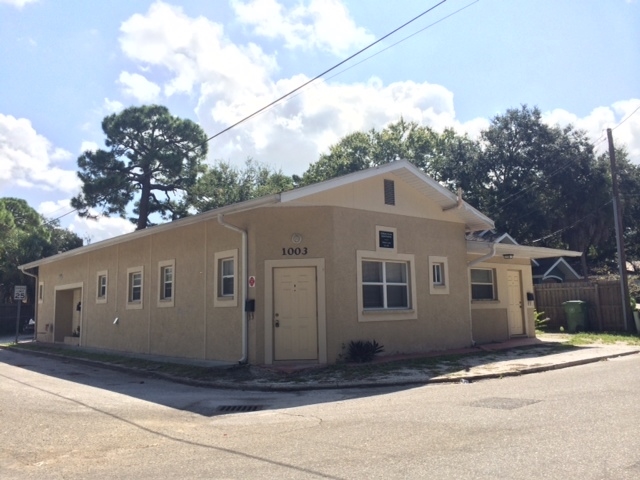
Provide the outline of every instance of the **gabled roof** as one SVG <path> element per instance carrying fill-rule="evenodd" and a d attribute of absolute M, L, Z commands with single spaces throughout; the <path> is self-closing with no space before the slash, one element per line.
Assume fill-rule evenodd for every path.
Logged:
<path fill-rule="evenodd" d="M 552 257 L 550 258 L 540 258 L 534 261 L 534 265 L 532 271 L 534 278 L 540 278 L 544 280 L 548 278 L 554 278 L 563 281 L 582 279 L 583 277 L 576 272 L 563 257 L 558 258 Z"/>
<path fill-rule="evenodd" d="M 400 160 L 376 167 L 356 172 L 315 184 L 276 194 L 223 207 L 185 218 L 126 234 L 22 265 L 21 269 L 26 270 L 61 259 L 78 255 L 172 229 L 216 218 L 221 215 L 241 212 L 272 205 L 292 203 L 305 197 L 377 176 L 390 175 L 395 176 L 438 205 L 453 216 L 463 221 L 468 231 L 493 229 L 494 225 L 492 220 L 468 204 L 406 160 Z"/>
<path fill-rule="evenodd" d="M 483 214 L 420 170 L 407 160 L 399 160 L 379 166 L 356 172 L 315 184 L 288 191 L 280 194 L 282 203 L 292 202 L 299 199 L 373 177 L 391 174 L 400 179 L 430 200 L 437 204 L 444 211 L 450 211 L 465 223 L 467 231 L 494 229 L 494 223 L 490 218 Z"/>

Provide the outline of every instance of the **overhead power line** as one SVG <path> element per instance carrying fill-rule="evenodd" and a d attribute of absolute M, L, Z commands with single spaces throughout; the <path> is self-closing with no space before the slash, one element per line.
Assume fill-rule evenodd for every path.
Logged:
<path fill-rule="evenodd" d="M 206 143 L 241 124 L 273 106 L 321 78 L 330 72 L 356 57 L 410 24 L 444 4 L 448 0 L 441 0 L 440 2 L 419 14 L 395 29 L 378 39 L 326 70 L 299 86 L 254 112 L 208 138 L 204 143 Z M 198 147 L 193 147 L 192 150 Z"/>

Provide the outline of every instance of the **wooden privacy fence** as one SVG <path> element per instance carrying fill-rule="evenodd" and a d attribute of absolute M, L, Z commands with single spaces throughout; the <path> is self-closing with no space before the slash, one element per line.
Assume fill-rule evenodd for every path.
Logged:
<path fill-rule="evenodd" d="M 608 280 L 604 281 L 573 282 L 549 284 L 539 284 L 534 286 L 536 310 L 543 313 L 551 319 L 547 325 L 551 329 L 567 328 L 567 322 L 563 302 L 571 300 L 581 300 L 587 302 L 588 310 L 588 329 L 596 331 L 624 332 L 625 330 L 620 282 Z"/>

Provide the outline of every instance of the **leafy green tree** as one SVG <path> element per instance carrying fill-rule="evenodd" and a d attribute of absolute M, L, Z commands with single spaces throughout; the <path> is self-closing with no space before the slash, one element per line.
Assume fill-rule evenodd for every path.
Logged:
<path fill-rule="evenodd" d="M 245 164 L 244 168 L 236 168 L 225 162 L 219 162 L 212 166 L 206 166 L 204 172 L 198 179 L 194 187 L 190 189 L 186 201 L 186 205 L 192 205 L 197 212 L 201 212 L 244 201 L 292 189 L 294 185 L 292 179 L 280 171 L 276 171 L 267 166 L 248 159 Z"/>
<path fill-rule="evenodd" d="M 82 239 L 72 232 L 68 230 L 60 228 L 57 222 L 46 222 L 25 200 L 7 197 L 0 199 L 0 301 L 11 301 L 12 292 L 15 285 L 27 285 L 31 296 L 34 290 L 32 277 L 24 276 L 17 266 L 48 256 L 82 246 Z"/>
<path fill-rule="evenodd" d="M 586 254 L 590 247 L 605 240 L 608 235 L 607 213 L 600 208 L 608 201 L 610 189 L 606 171 L 598 162 L 592 145 L 584 133 L 571 127 L 562 128 L 544 124 L 539 109 L 523 106 L 519 109 L 509 109 L 505 114 L 494 117 L 489 128 L 481 133 L 479 154 L 470 168 L 472 172 L 470 187 L 480 209 L 494 219 L 499 230 L 508 232 L 521 242 L 553 247 L 568 247 Z"/>
<path fill-rule="evenodd" d="M 401 119 L 379 131 L 374 129 L 367 132 L 355 132 L 346 136 L 329 149 L 329 153 L 321 155 L 320 159 L 309 167 L 302 177 L 294 177 L 294 181 L 301 185 L 307 185 L 404 158 L 411 162 L 437 180 L 455 189 L 460 181 L 457 177 L 467 177 L 465 170 L 468 159 L 476 154 L 477 145 L 466 136 L 461 136 L 451 129 L 439 133 L 428 127 Z"/>
<path fill-rule="evenodd" d="M 184 214 L 185 206 L 181 198 L 193 186 L 202 170 L 202 162 L 207 153 L 207 137 L 201 127 L 189 120 L 172 116 L 165 106 L 152 105 L 139 107 L 131 107 L 119 113 L 108 116 L 102 121 L 102 129 L 106 136 L 105 144 L 108 150 L 87 151 L 78 158 L 78 176 L 82 182 L 82 192 L 72 199 L 71 205 L 77 209 L 80 215 L 91 218 L 90 208 L 99 208 L 102 214 L 108 216 L 115 214 L 125 218 L 128 205 L 134 203 L 133 213 L 138 216 L 130 218 L 138 230 L 151 225 L 150 216 L 159 213 L 163 219 L 174 219 Z"/>

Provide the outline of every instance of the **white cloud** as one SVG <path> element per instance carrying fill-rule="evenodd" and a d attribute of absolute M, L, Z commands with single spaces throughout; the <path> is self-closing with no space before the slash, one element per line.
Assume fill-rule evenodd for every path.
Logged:
<path fill-rule="evenodd" d="M 403 81 L 387 84 L 374 77 L 367 81 L 351 84 L 316 82 L 293 96 L 210 142 L 210 158 L 227 160 L 241 165 L 248 156 L 282 169 L 286 174 L 301 173 L 333 144 L 355 130 L 381 129 L 401 118 L 441 131 L 448 126 L 475 138 L 490 125 L 488 119 L 478 118 L 462 123 L 456 117 L 452 92 L 442 86 L 423 82 Z M 167 96 L 184 93 L 197 97 L 196 115 L 207 133 L 214 134 L 242 119 L 309 80 L 304 74 L 279 79 L 275 54 L 267 53 L 255 44 L 235 45 L 225 34 L 224 27 L 203 17 L 188 17 L 181 8 L 157 1 L 143 14 L 136 14 L 121 24 L 120 43 L 123 51 L 149 79 L 163 78 L 165 83 L 159 84 Z M 330 49 L 329 35 L 323 36 L 327 12 L 332 12 L 340 22 L 349 20 L 351 26 L 333 30 L 347 33 L 348 40 L 340 40 L 343 45 L 365 42 L 366 34 L 354 26 L 345 7 L 337 0 L 314 0 L 287 10 L 274 0 L 237 0 L 232 3 L 240 21 L 255 28 L 256 33 L 305 48 Z M 601 130 L 606 122 L 615 123 L 630 106 L 623 104 L 597 109 L 587 118 L 579 119 L 568 112 L 556 111 L 545 116 L 561 122 L 571 122 L 590 131 Z M 626 132 L 635 124 L 630 120 L 616 131 L 633 143 L 638 136 Z M 259 19 L 268 19 L 274 23 L 268 25 Z"/>
<path fill-rule="evenodd" d="M 0 4 L 5 4 L 16 7 L 17 8 L 21 8 L 30 3 L 34 3 L 38 1 L 39 0 L 0 0 Z"/>
<path fill-rule="evenodd" d="M 75 170 L 66 170 L 52 164 L 73 159 L 73 155 L 68 151 L 55 147 L 44 137 L 38 134 L 28 119 L 0 114 L 0 156 L 3 160 L 3 166 L 0 170 L 0 188 L 16 184 L 20 187 L 50 191 L 57 190 L 68 192 L 76 192 L 79 188 L 80 182 L 76 175 Z"/>
<path fill-rule="evenodd" d="M 81 143 L 80 152 L 81 154 L 87 151 L 96 152 L 99 148 L 98 144 L 96 142 L 88 141 L 84 141 Z"/>
<path fill-rule="evenodd" d="M 570 124 L 579 129 L 586 131 L 592 141 L 597 142 L 597 152 L 603 153 L 608 151 L 608 146 L 606 129 L 611 127 L 615 145 L 619 147 L 625 146 L 629 154 L 630 161 L 640 165 L 640 110 L 636 110 L 640 107 L 640 99 L 635 98 L 616 102 L 610 106 L 603 106 L 593 109 L 591 113 L 585 117 L 581 118 L 574 114 L 562 109 L 556 109 L 543 115 L 543 120 L 549 124 L 557 124 L 563 126 Z"/>
<path fill-rule="evenodd" d="M 232 6 L 240 22 L 253 27 L 254 33 L 271 39 L 282 38 L 285 42 L 285 46 L 290 49 L 299 48 L 306 50 L 318 49 L 327 51 L 339 56 L 348 54 L 370 43 L 376 39 L 362 27 L 358 27 L 350 16 L 348 10 L 340 0 L 311 0 L 307 6 L 300 2 L 287 11 L 277 0 L 252 0 L 245 3 L 239 0 L 232 0 Z"/>
<path fill-rule="evenodd" d="M 131 232 L 135 230 L 135 225 L 128 220 L 117 217 L 101 217 L 97 220 L 94 220 L 75 216 L 67 228 L 75 233 L 83 239 L 88 239 L 89 243 L 94 243 L 105 240 Z"/>
<path fill-rule="evenodd" d="M 74 211 L 70 204 L 70 199 L 65 199 L 54 201 L 46 201 L 39 204 L 37 211 L 49 220 L 59 218 L 62 227 L 70 230 L 82 238 L 93 243 L 111 238 L 131 232 L 135 230 L 135 226 L 127 220 L 117 217 L 105 217 L 99 216 L 97 220 L 93 220 L 81 217 L 76 214 L 71 215 Z"/>
<path fill-rule="evenodd" d="M 123 105 L 120 101 L 114 100 L 110 100 L 109 98 L 105 98 L 104 100 L 103 107 L 107 114 L 117 113 L 123 110 L 124 108 L 124 103 Z"/>
<path fill-rule="evenodd" d="M 122 72 L 119 77 L 118 81 L 123 87 L 125 94 L 133 97 L 142 103 L 151 103 L 156 102 L 160 95 L 161 89 L 158 85 L 139 74 L 135 73 Z"/>
<path fill-rule="evenodd" d="M 120 44 L 123 51 L 130 59 L 141 62 L 141 67 L 156 66 L 164 68 L 173 76 L 164 86 L 164 95 L 171 96 L 177 93 L 190 94 L 196 85 L 207 85 L 222 94 L 233 96 L 242 91 L 254 92 L 266 83 L 269 74 L 275 67 L 275 60 L 266 54 L 256 45 L 236 46 L 224 36 L 224 27 L 203 17 L 191 18 L 184 14 L 181 8 L 169 5 L 159 1 L 151 5 L 146 15 L 136 14 L 121 24 Z"/>

